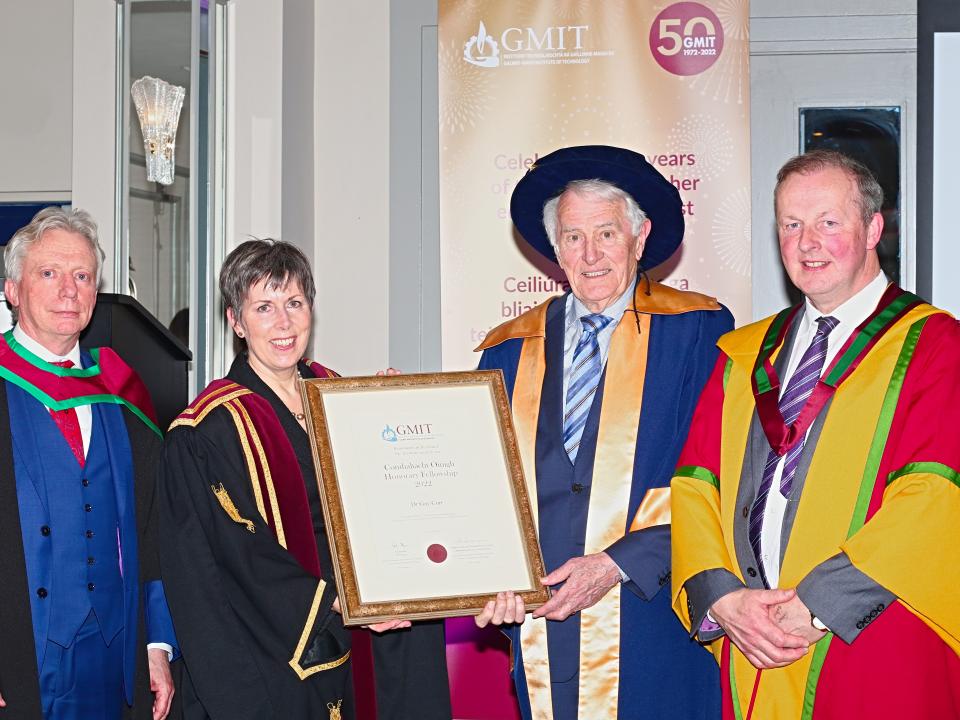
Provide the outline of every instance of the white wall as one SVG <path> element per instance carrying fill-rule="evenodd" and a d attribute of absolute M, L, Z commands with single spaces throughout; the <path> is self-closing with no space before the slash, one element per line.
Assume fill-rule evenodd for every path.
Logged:
<path fill-rule="evenodd" d="M 313 0 L 285 0 L 283 7 L 283 78 L 282 93 L 283 111 L 282 124 L 283 143 L 281 192 L 282 238 L 295 243 L 311 257 L 314 253 L 315 227 L 314 144 L 316 132 L 315 121 L 315 10 Z"/>
<path fill-rule="evenodd" d="M 315 8 L 316 106 L 315 166 L 316 230 L 314 265 L 318 285 L 314 358 L 345 374 L 371 373 L 386 366 L 388 354 L 389 206 L 389 4 L 384 0 L 357 0 L 353 2 L 317 0 Z"/>
<path fill-rule="evenodd" d="M 101 246 L 106 254 L 101 291 L 115 292 L 113 280 L 117 245 L 115 234 L 116 162 L 116 2 L 112 0 L 72 0 L 73 8 L 72 36 L 73 58 L 72 84 L 73 116 L 72 126 L 67 129 L 67 136 L 73 138 L 71 183 L 73 205 L 88 210 L 98 223 Z"/>
<path fill-rule="evenodd" d="M 4 2 L 0 24 L 0 100 L 3 109 L 0 114 L 0 201 L 39 200 L 69 200 L 71 189 L 73 95 L 73 0 L 46 0 L 42 2 Z"/>
<path fill-rule="evenodd" d="M 282 112 L 282 20 L 283 0 L 232 0 L 229 4 L 228 22 L 227 159 L 228 177 L 226 238 L 228 251 L 249 237 L 280 237 L 281 226 Z"/>
<path fill-rule="evenodd" d="M 389 191 L 389 3 L 375 0 L 346 3 L 318 0 L 310 8 L 308 0 L 231 0 L 228 4 L 227 252 L 248 237 L 283 237 L 309 251 L 318 283 L 311 357 L 346 374 L 372 373 L 388 364 Z M 309 34 L 298 24 L 313 17 Z"/>
<path fill-rule="evenodd" d="M 960 266 L 960 247 L 957 242 L 955 222 L 957 201 L 960 196 L 960 181 L 957 176 L 957 168 L 960 161 L 960 142 L 956 130 L 957 118 L 960 114 L 960 94 L 956 73 L 960 63 L 960 33 L 936 33 L 934 37 L 934 157 L 933 180 L 934 187 L 933 206 L 933 303 L 957 315 L 960 314 L 960 283 L 956 281 L 957 270 Z"/>
<path fill-rule="evenodd" d="M 44 0 L 40 2 L 12 2 L 4 2 L 0 27 L 0 102 L 0 202 L 65 201 L 89 211 L 99 225 L 101 243 L 107 256 L 104 268 L 104 290 L 112 290 L 114 244 L 115 88 L 115 0 Z"/>
<path fill-rule="evenodd" d="M 907 288 L 913 290 L 915 233 L 916 129 L 916 51 L 917 45 L 916 0 L 751 0 L 751 136 L 753 280 L 752 294 L 754 319 L 764 317 L 789 304 L 786 278 L 782 271 L 775 234 L 772 195 L 777 170 L 787 158 L 799 152 L 799 107 L 813 106 L 902 105 L 901 126 L 902 161 L 901 260 Z"/>
<path fill-rule="evenodd" d="M 317 284 L 313 341 L 310 356 L 346 374 L 371 373 L 386 366 L 388 341 L 389 199 L 388 187 L 389 115 L 389 3 L 370 0 L 347 3 L 317 0 L 311 9 L 307 0 L 232 0 L 228 4 L 228 102 L 227 252 L 248 237 L 281 237 L 302 246 L 312 258 Z M 297 24 L 313 16 L 309 34 Z"/>

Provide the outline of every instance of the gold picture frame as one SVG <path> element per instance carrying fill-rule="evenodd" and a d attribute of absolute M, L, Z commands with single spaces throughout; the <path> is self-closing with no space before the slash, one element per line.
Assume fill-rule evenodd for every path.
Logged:
<path fill-rule="evenodd" d="M 390 619 L 427 619 L 477 614 L 499 591 L 514 590 L 531 610 L 547 602 L 550 590 L 539 583 L 546 574 L 508 400 L 500 370 L 303 380 L 301 390 L 344 623 L 349 626 L 372 624 Z"/>

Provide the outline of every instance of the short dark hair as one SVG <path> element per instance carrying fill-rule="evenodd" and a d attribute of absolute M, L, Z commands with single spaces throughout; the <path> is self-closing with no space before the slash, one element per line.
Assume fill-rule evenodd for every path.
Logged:
<path fill-rule="evenodd" d="M 238 315 L 251 287 L 267 279 L 269 288 L 284 288 L 292 280 L 296 280 L 306 299 L 308 306 L 312 307 L 315 296 L 315 285 L 311 268 L 308 259 L 299 248 L 287 241 L 269 239 L 254 239 L 243 242 L 230 253 L 225 260 L 219 275 L 219 286 L 225 308 L 232 308 Z"/>
<path fill-rule="evenodd" d="M 812 151 L 790 158 L 778 171 L 776 185 L 774 191 L 774 206 L 781 186 L 791 176 L 797 174 L 804 175 L 832 168 L 844 171 L 857 185 L 862 218 L 865 225 L 869 223 L 875 214 L 881 210 L 883 201 L 883 191 L 872 172 L 862 163 L 838 151 L 821 149 Z"/>

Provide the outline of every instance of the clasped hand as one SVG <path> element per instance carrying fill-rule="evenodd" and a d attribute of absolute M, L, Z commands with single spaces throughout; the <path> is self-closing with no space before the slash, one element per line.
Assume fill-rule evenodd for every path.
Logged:
<path fill-rule="evenodd" d="M 795 589 L 782 589 L 764 590 L 742 589 L 727 594 L 715 602 L 710 611 L 716 622 L 721 626 L 732 641 L 755 667 L 762 669 L 781 667 L 791 664 L 805 655 L 809 646 L 818 641 L 826 633 L 813 627 L 809 610 L 797 595 Z"/>

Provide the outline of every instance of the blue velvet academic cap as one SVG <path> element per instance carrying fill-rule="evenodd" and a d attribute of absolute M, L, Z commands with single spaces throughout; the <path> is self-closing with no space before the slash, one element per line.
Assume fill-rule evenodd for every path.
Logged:
<path fill-rule="evenodd" d="M 556 259 L 543 224 L 543 208 L 545 203 L 562 192 L 570 181 L 596 179 L 610 182 L 630 194 L 652 222 L 652 228 L 640 263 L 647 271 L 666 261 L 682 243 L 684 228 L 681 199 L 677 188 L 666 179 L 640 154 L 623 148 L 596 145 L 564 148 L 539 158 L 518 183 L 511 197 L 511 216 L 514 224 L 525 240 L 542 255 L 551 260 Z"/>

